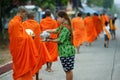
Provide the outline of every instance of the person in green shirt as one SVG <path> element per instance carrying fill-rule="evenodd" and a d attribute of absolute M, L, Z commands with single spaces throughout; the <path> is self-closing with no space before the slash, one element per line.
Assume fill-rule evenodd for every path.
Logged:
<path fill-rule="evenodd" d="M 58 45 L 58 51 L 61 63 L 66 74 L 66 80 L 73 80 L 73 74 L 72 70 L 74 69 L 74 65 L 75 53 L 75 48 L 73 44 L 73 38 L 72 29 L 71 22 L 69 18 L 69 17 L 65 11 L 60 11 L 59 10 L 57 19 L 60 23 L 60 26 L 58 28 L 50 30 L 45 30 L 50 33 L 55 33 L 59 36 L 55 39 L 52 39 L 48 38 L 47 41 L 56 42 Z"/>

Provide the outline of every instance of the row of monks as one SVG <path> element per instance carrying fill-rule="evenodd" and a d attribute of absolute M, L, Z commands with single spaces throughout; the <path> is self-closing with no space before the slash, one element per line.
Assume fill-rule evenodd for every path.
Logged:
<path fill-rule="evenodd" d="M 110 19 L 109 19 L 108 15 L 104 14 L 103 14 L 100 16 L 97 15 L 99 14 L 94 13 L 91 17 L 90 13 L 87 13 L 85 17 L 83 19 L 80 13 L 79 12 L 77 17 L 73 18 L 71 22 L 74 30 L 73 31 L 74 39 L 73 37 L 74 41 L 73 39 L 74 43 L 74 46 L 77 47 L 83 43 L 84 42 L 88 43 L 87 44 L 87 45 L 91 45 L 92 42 L 96 40 L 97 36 L 99 36 L 99 35 L 103 30 L 104 25 L 105 27 L 105 22 L 109 22 Z"/>

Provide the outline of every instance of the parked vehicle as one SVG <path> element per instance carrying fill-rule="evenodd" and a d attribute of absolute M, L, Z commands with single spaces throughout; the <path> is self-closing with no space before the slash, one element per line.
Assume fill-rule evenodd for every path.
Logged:
<path fill-rule="evenodd" d="M 45 13 L 45 11 L 41 11 L 43 10 L 39 7 L 34 5 L 27 5 L 24 7 L 28 10 L 32 10 L 35 11 L 35 16 L 36 14 L 35 19 L 38 23 L 39 23 L 42 18 L 44 17 Z M 10 15 L 13 15 L 10 17 L 5 19 L 7 20 L 4 21 L 5 25 L 4 23 L 4 29 L 3 27 L 4 30 L 3 31 L 8 29 L 8 23 L 11 18 L 15 15 L 17 9 L 15 7 L 12 11 L 11 9 Z M 55 18 L 53 14 L 52 13 L 51 16 L 54 20 Z"/>
<path fill-rule="evenodd" d="M 35 19 L 36 21 L 40 22 L 40 21 L 44 16 L 45 18 L 45 11 L 41 11 L 43 10 L 39 7 L 34 5 L 27 5 L 25 6 L 27 10 L 34 10 L 35 12 L 35 16 L 36 14 Z M 51 16 L 54 20 L 55 18 L 53 14 L 52 13 Z"/>

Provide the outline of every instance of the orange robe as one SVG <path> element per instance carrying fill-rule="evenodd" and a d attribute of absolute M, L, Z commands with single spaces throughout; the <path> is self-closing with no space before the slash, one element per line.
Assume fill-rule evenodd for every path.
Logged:
<path fill-rule="evenodd" d="M 106 14 L 104 15 L 107 22 L 109 22 L 110 19 L 109 16 Z"/>
<path fill-rule="evenodd" d="M 90 43 L 94 41 L 96 39 L 97 35 L 94 24 L 93 25 L 93 21 L 92 17 L 89 16 L 84 18 L 85 30 L 85 38 L 86 36 L 85 41 Z"/>
<path fill-rule="evenodd" d="M 73 18 L 71 22 L 73 27 L 73 43 L 75 47 L 78 47 L 79 46 L 84 42 L 85 38 L 85 28 L 83 19 L 80 17 L 75 17 L 77 18 Z"/>
<path fill-rule="evenodd" d="M 33 40 L 31 36 L 30 36 L 26 33 L 21 20 L 22 20 L 20 16 L 16 16 L 9 22 L 8 29 L 9 36 L 10 42 L 10 52 L 12 56 L 13 66 L 13 76 L 14 80 L 33 80 L 32 77 L 35 74 L 32 74 L 32 71 L 35 66 L 36 66 L 37 62 L 36 58 L 38 57 L 38 54 Z"/>
<path fill-rule="evenodd" d="M 105 25 L 105 22 L 109 22 L 109 17 L 105 14 L 106 15 L 101 15 L 102 28 L 102 30 Z"/>
<path fill-rule="evenodd" d="M 100 17 L 102 30 L 103 32 L 103 28 L 105 25 L 105 20 L 103 15 L 100 16 Z"/>
<path fill-rule="evenodd" d="M 35 35 L 34 40 L 36 47 L 38 51 L 39 56 L 38 59 L 37 63 L 38 61 L 38 63 L 35 68 L 34 67 L 33 73 L 36 73 L 38 70 L 39 72 L 39 70 L 42 66 L 43 65 L 49 60 L 51 59 L 51 58 L 46 47 L 44 42 L 42 42 L 42 39 L 40 37 L 41 29 L 40 31 L 40 26 L 35 20 L 29 19 L 23 22 L 24 29 L 25 28 L 26 29 L 31 29 L 34 33 Z"/>
<path fill-rule="evenodd" d="M 98 16 L 93 15 L 92 19 L 93 17 L 93 22 L 98 36 L 101 32 L 103 30 L 101 28 L 101 24 L 100 20 Z"/>
<path fill-rule="evenodd" d="M 58 27 L 57 24 L 57 22 L 50 17 L 47 17 L 43 19 L 40 21 L 40 29 L 43 31 L 49 29 L 54 29 Z M 49 53 L 50 53 L 51 57 L 51 60 L 47 61 L 50 62 L 57 61 L 58 54 L 58 50 L 57 43 L 49 42 L 47 42 L 45 43 Z M 50 38 L 57 38 L 57 35 L 55 34 L 51 34 Z"/>

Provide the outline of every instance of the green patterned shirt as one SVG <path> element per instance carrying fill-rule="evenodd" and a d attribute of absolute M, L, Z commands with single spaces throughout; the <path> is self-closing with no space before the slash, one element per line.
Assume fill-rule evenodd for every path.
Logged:
<path fill-rule="evenodd" d="M 64 27 L 62 29 L 60 27 L 62 27 L 62 25 L 58 28 L 57 27 L 57 31 L 58 33 L 60 31 L 59 36 L 58 37 L 58 41 L 61 43 L 58 43 L 58 48 L 59 56 L 62 57 L 66 57 L 75 55 L 75 47 L 74 47 L 72 43 L 71 45 L 71 34 L 68 28 Z M 61 29 L 62 30 L 61 31 L 59 30 Z"/>

